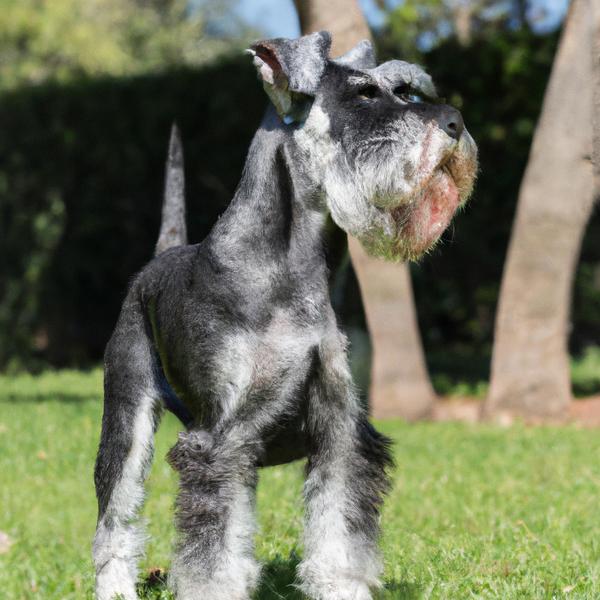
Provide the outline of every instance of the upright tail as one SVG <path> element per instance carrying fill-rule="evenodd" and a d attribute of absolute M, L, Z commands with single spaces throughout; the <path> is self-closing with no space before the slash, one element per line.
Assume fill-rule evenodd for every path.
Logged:
<path fill-rule="evenodd" d="M 185 215 L 185 190 L 183 150 L 180 133 L 177 124 L 173 123 L 171 130 L 166 168 L 165 183 L 161 224 L 159 236 L 155 249 L 155 256 L 170 248 L 187 244 L 187 231 Z"/>

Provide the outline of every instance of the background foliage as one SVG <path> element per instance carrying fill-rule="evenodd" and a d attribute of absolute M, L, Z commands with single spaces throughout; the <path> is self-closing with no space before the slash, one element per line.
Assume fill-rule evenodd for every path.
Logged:
<path fill-rule="evenodd" d="M 0 15 L 0 71 L 2 75 L 2 87 L 12 87 L 26 83 L 38 83 L 52 78 L 65 81 L 86 75 L 127 75 L 158 69 L 162 70 L 180 64 L 199 63 L 214 56 L 223 45 L 214 40 L 210 44 L 202 41 L 204 26 L 200 13 L 191 13 L 185 0 L 53 0 L 47 3 L 36 0 L 3 0 Z"/>
<path fill-rule="evenodd" d="M 2 361 L 40 357 L 56 365 L 81 364 L 98 360 L 114 323 L 130 277 L 151 257 L 159 225 L 165 151 L 171 122 L 177 119 L 182 129 L 186 152 L 191 239 L 201 239 L 228 203 L 237 181 L 249 140 L 265 106 L 251 67 L 236 59 L 222 61 L 199 70 L 182 69 L 159 75 L 88 80 L 67 85 L 54 83 L 4 94 L 0 102 L 0 155 L 4 159 L 0 167 L 2 223 L 7 225 L 2 234 L 2 300 L 0 304 L 0 329 L 6 337 L 0 344 Z"/>
<path fill-rule="evenodd" d="M 150 258 L 157 233 L 168 130 L 173 119 L 180 123 L 185 145 L 191 240 L 200 241 L 226 206 L 236 186 L 250 138 L 259 122 L 266 101 L 248 59 L 239 52 L 240 42 L 211 37 L 202 12 L 190 13 L 181 0 L 105 2 L 71 0 L 43 3 L 42 13 L 34 0 L 10 1 L 0 13 L 0 40 L 0 242 L 0 368 L 42 365 L 83 365 L 99 361 L 130 277 Z M 447 5 L 432 0 L 426 13 L 414 12 L 414 2 L 406 2 L 388 15 L 387 25 L 376 34 L 381 58 L 403 56 L 421 62 L 432 72 L 442 94 L 461 110 L 480 150 L 481 169 L 475 197 L 447 234 L 443 246 L 413 268 L 419 318 L 429 361 L 434 373 L 478 379 L 485 376 L 490 352 L 496 299 L 519 186 L 559 34 L 538 35 L 513 11 L 481 12 L 469 34 L 469 43 L 459 42 Z M 597 341 L 600 331 L 600 253 L 597 243 L 600 223 L 597 217 L 590 226 L 576 283 L 572 341 L 575 352 Z M 354 279 L 349 277 L 345 289 L 346 322 L 359 325 L 363 322 Z M 494 2 L 482 2 L 486 11 Z"/>

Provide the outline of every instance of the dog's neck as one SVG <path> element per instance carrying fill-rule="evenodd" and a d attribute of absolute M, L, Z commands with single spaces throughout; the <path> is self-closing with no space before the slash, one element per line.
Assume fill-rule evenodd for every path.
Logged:
<path fill-rule="evenodd" d="M 327 210 L 317 188 L 305 173 L 296 156 L 291 127 L 283 125 L 271 109 L 267 113 L 252 142 L 238 188 L 230 205 L 215 227 L 214 243 L 229 251 L 234 247 L 239 261 L 265 264 L 268 260 L 280 261 L 285 256 L 294 269 L 326 271 L 324 234 L 326 229 Z"/>

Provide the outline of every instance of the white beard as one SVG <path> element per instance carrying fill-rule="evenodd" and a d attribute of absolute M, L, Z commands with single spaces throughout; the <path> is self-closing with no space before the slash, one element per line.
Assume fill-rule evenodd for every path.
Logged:
<path fill-rule="evenodd" d="M 340 143 L 331 139 L 329 118 L 319 105 L 315 103 L 304 126 L 295 132 L 295 139 L 304 156 L 305 168 L 311 177 L 323 190 L 327 205 L 336 224 L 346 232 L 358 238 L 369 253 L 391 260 L 404 260 L 416 258 L 428 248 L 413 248 L 413 241 L 403 233 L 403 224 L 391 211 L 400 207 L 406 208 L 405 214 L 409 216 L 413 206 L 423 198 L 423 192 L 434 176 L 439 165 L 449 160 L 457 166 L 466 165 L 462 170 L 462 181 L 457 181 L 461 203 L 468 198 L 474 179 L 476 149 L 472 139 L 465 130 L 460 143 L 448 136 L 432 121 L 425 125 L 415 114 L 407 113 L 383 134 L 369 139 L 358 148 L 354 165 L 350 165 Z M 437 240 L 447 224 L 442 227 L 438 225 Z M 416 231 L 414 226 L 408 230 Z"/>

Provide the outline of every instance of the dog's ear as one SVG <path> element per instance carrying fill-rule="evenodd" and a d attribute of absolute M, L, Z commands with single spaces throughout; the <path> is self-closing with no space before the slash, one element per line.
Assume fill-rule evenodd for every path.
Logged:
<path fill-rule="evenodd" d="M 377 66 L 375 51 L 371 42 L 365 39 L 360 42 L 346 53 L 335 60 L 335 63 L 361 70 L 372 69 Z"/>
<path fill-rule="evenodd" d="M 319 32 L 295 39 L 279 38 L 257 42 L 248 51 L 254 58 L 254 62 L 265 89 L 281 118 L 287 123 L 302 121 L 305 117 L 312 98 L 316 92 L 327 64 L 331 40 L 329 32 Z"/>

